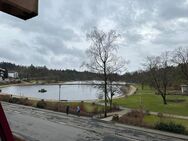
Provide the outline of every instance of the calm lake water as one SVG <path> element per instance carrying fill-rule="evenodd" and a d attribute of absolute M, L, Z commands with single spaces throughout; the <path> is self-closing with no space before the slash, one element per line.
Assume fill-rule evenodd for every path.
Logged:
<path fill-rule="evenodd" d="M 1 87 L 2 93 L 3 93 L 15 95 L 27 97 L 31 97 L 39 99 L 54 100 L 59 100 L 59 85 L 32 85 L 30 86 L 13 86 L 2 88 Z M 96 88 L 90 85 L 62 85 L 61 88 L 61 100 L 91 100 L 98 99 L 98 95 L 100 94 L 100 91 Z M 48 90 L 46 91 L 48 92 L 44 93 L 37 92 L 42 89 Z"/>

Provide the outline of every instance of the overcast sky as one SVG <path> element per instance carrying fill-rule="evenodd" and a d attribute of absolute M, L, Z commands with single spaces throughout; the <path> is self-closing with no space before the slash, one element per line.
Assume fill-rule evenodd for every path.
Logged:
<path fill-rule="evenodd" d="M 37 65 L 45 65 L 49 68 L 64 69 L 80 69 L 80 66 L 86 57 L 85 55 L 85 51 L 89 46 L 86 40 L 86 33 L 92 30 L 93 27 L 97 27 L 100 29 L 107 31 L 113 29 L 117 30 L 121 35 L 121 41 L 119 45 L 119 52 L 118 54 L 130 62 L 127 67 L 129 71 L 134 71 L 140 69 L 144 58 L 149 55 L 158 55 L 162 52 L 168 50 L 172 50 L 178 47 L 188 47 L 188 0 L 39 0 L 39 16 L 36 17 L 27 21 L 24 21 L 0 12 L 0 61 L 6 61 L 24 65 L 28 65 L 32 64 Z"/>

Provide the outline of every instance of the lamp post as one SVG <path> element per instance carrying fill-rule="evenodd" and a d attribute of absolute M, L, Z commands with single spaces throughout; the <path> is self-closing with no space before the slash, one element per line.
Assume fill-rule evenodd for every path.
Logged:
<path fill-rule="evenodd" d="M 59 84 L 59 102 L 61 99 L 61 84 Z"/>

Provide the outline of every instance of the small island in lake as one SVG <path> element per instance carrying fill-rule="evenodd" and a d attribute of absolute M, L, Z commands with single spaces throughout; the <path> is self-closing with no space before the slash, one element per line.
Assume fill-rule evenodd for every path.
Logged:
<path fill-rule="evenodd" d="M 39 91 L 37 92 L 44 93 L 48 91 L 44 89 L 40 89 L 41 90 L 37 90 Z"/>

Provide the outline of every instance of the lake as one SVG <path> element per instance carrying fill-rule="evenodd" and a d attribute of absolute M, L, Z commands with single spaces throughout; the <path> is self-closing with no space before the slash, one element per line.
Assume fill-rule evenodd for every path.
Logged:
<path fill-rule="evenodd" d="M 61 85 L 60 94 L 60 100 L 76 101 L 77 100 L 81 101 L 82 100 L 94 100 L 98 99 L 99 95 L 101 95 L 101 90 L 100 90 L 92 85 L 93 84 L 101 84 L 101 81 L 75 81 L 71 82 L 62 83 L 67 85 Z M 31 98 L 43 99 L 48 100 L 59 100 L 59 85 L 57 84 L 53 84 L 55 85 L 38 85 L 20 86 L 12 86 L 1 88 L 2 92 L 2 93 L 20 96 Z M 37 92 L 42 89 L 48 90 L 44 93 Z M 119 82 L 117 83 L 123 85 L 127 83 L 123 82 Z M 115 97 L 116 97 L 122 94 L 117 94 L 119 95 L 115 95 Z"/>
<path fill-rule="evenodd" d="M 59 85 L 32 85 L 30 86 L 11 86 L 9 87 L 1 88 L 2 92 L 3 93 L 15 95 L 19 96 L 30 97 L 39 99 L 54 100 L 59 100 Z M 101 92 L 96 88 L 95 88 L 90 85 L 62 85 L 60 91 L 61 94 L 60 97 L 61 100 L 89 100 L 98 99 L 98 94 Z M 42 89 L 48 90 L 44 93 L 37 92 Z"/>

